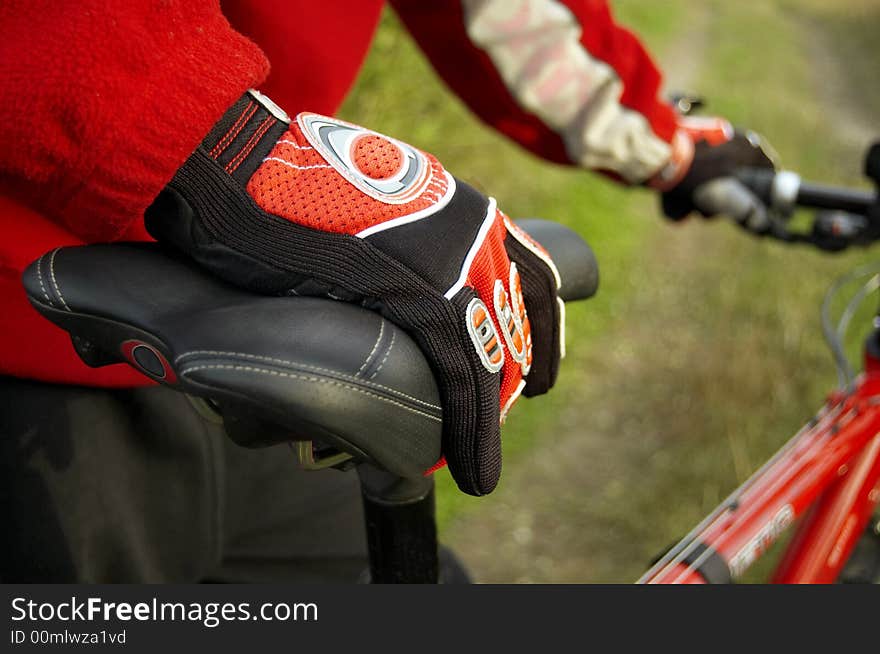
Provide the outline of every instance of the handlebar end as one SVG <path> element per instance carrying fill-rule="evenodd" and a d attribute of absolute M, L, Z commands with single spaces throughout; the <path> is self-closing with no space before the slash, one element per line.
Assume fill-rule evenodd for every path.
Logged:
<path fill-rule="evenodd" d="M 880 187 L 880 141 L 876 141 L 869 149 L 865 161 L 865 167 L 864 171 L 866 176 L 873 180 Z"/>

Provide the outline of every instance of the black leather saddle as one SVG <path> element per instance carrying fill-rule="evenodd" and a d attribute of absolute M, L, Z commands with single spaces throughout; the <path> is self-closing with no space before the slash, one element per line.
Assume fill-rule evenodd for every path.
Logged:
<path fill-rule="evenodd" d="M 210 402 L 223 419 L 230 436 L 243 445 L 256 446 L 286 441 L 310 442 L 373 464 L 403 478 L 419 476 L 440 457 L 442 413 L 437 388 L 430 368 L 417 346 L 402 330 L 375 313 L 350 304 L 317 298 L 257 296 L 228 284 L 151 243 L 122 243 L 59 248 L 46 254 L 27 268 L 22 278 L 31 303 L 42 315 L 69 332 L 77 352 L 89 366 L 126 362 L 153 379 Z M 519 224 L 548 249 L 561 271 L 563 300 L 570 301 L 592 297 L 598 285 L 598 269 L 591 249 L 576 233 L 554 222 L 527 219 Z"/>

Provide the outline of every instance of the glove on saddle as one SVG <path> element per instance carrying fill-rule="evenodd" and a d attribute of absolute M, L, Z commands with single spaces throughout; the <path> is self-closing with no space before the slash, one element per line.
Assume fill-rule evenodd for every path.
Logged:
<path fill-rule="evenodd" d="M 399 141 L 341 121 L 311 113 L 300 113 L 293 122 L 267 98 L 249 91 L 226 113 L 147 211 L 147 227 L 156 238 L 184 252 L 221 277 L 259 293 L 322 296 L 355 303 L 376 310 L 412 335 L 434 368 L 443 404 L 443 454 L 460 489 L 474 495 L 486 494 L 496 486 L 501 470 L 500 422 L 521 392 L 528 396 L 546 392 L 555 382 L 561 350 L 562 305 L 556 294 L 561 280 L 548 254 L 496 207 L 496 203 L 450 175 L 435 158 Z"/>

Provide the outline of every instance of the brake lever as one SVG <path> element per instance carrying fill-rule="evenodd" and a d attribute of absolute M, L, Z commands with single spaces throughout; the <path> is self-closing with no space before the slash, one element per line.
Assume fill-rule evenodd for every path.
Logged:
<path fill-rule="evenodd" d="M 852 245 L 868 245 L 873 239 L 869 237 L 870 225 L 867 217 L 842 211 L 824 211 L 817 214 L 813 224 L 813 236 L 818 246 L 829 251 L 841 251 Z"/>
<path fill-rule="evenodd" d="M 813 224 L 813 230 L 809 233 L 792 232 L 775 217 L 773 230 L 762 235 L 770 237 L 777 241 L 789 244 L 808 245 L 825 252 L 836 253 L 844 251 L 853 246 L 868 246 L 877 238 L 864 238 L 866 231 L 860 232 L 852 231 L 852 225 L 842 222 L 857 219 L 867 226 L 867 222 L 864 217 L 843 212 L 828 212 L 825 215 L 821 214 Z"/>

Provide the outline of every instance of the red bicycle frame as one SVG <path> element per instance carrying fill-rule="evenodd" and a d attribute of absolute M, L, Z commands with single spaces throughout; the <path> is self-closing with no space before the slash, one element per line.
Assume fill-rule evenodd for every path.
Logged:
<path fill-rule="evenodd" d="M 738 577 L 768 549 L 792 523 L 801 520 L 771 580 L 775 583 L 830 583 L 835 581 L 864 531 L 880 499 L 880 359 L 865 348 L 865 371 L 850 391 L 834 393 L 817 416 L 786 444 L 782 449 L 640 579 L 639 583 L 662 584 L 728 583 Z"/>

